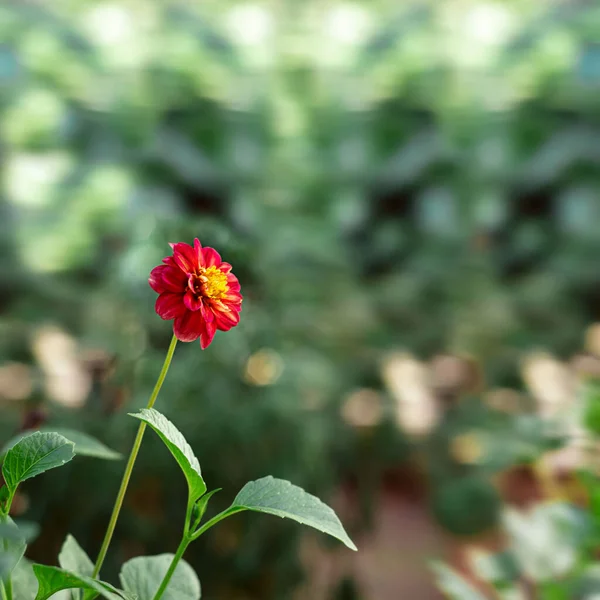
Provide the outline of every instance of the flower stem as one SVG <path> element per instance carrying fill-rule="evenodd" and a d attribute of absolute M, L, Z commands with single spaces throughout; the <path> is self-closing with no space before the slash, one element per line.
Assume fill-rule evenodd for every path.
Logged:
<path fill-rule="evenodd" d="M 139 426 L 137 433 L 124 473 L 104 539 L 94 568 L 93 577 L 97 577 L 100 571 L 106 556 L 115 528 L 133 469 L 142 441 L 144 433 L 146 427 L 146 423 L 142 421 Z M 164 362 L 160 373 L 152 393 L 147 404 L 146 408 L 152 408 L 157 398 L 169 368 L 175 349 L 177 342 L 177 338 L 173 336 Z"/>
<path fill-rule="evenodd" d="M 160 585 L 153 599 L 154 600 L 160 600 L 168 585 L 175 571 L 178 564 L 192 539 L 185 534 L 182 540 Z"/>

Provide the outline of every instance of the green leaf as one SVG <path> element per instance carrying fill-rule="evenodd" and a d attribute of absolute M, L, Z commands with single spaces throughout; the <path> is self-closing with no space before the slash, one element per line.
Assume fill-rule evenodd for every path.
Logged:
<path fill-rule="evenodd" d="M 153 600 L 155 594 L 173 559 L 174 554 L 162 554 L 155 556 L 143 556 L 132 559 L 123 565 L 120 575 L 121 586 L 127 591 L 136 594 L 139 600 Z M 185 561 L 181 559 L 170 582 L 162 597 L 162 600 L 199 600 L 201 596 L 201 590 L 200 583 L 192 567 Z"/>
<path fill-rule="evenodd" d="M 32 563 L 23 557 L 15 568 L 12 574 L 13 600 L 30 600 L 36 596 L 38 588 L 38 582 L 32 568 Z"/>
<path fill-rule="evenodd" d="M 26 548 L 26 544 L 24 536 L 9 516 L 0 517 L 0 581 L 9 577 L 11 573 L 23 556 Z"/>
<path fill-rule="evenodd" d="M 442 563 L 436 562 L 430 565 L 436 577 L 438 588 L 443 592 L 445 596 L 451 600 L 487 600 L 479 591 L 475 590 L 472 586 L 453 570 Z"/>
<path fill-rule="evenodd" d="M 3 464 L 2 471 L 6 484 L 10 491 L 14 493 L 19 483 L 49 470 L 63 465 L 72 459 L 74 455 L 74 445 L 64 437 L 56 433 L 44 433 L 36 432 L 23 438 L 7 451 Z"/>
<path fill-rule="evenodd" d="M 122 454 L 110 448 L 95 438 L 83 432 L 67 428 L 53 428 L 53 430 L 62 435 L 75 444 L 75 455 L 97 458 L 108 460 L 118 460 L 122 459 Z"/>
<path fill-rule="evenodd" d="M 194 454 L 192 449 L 179 431 L 166 417 L 159 412 L 153 409 L 142 409 L 139 413 L 131 414 L 130 415 L 147 423 L 159 436 L 168 448 L 177 461 L 187 480 L 192 500 L 196 500 L 204 494 L 207 488 L 202 476 L 200 466 L 198 460 Z"/>
<path fill-rule="evenodd" d="M 86 576 L 80 575 L 55 567 L 37 564 L 33 564 L 33 569 L 39 585 L 38 591 L 35 600 L 46 600 L 59 591 L 69 589 L 81 589 L 93 591 L 97 593 L 107 600 L 134 600 L 135 597 L 115 588 L 111 585 L 105 582 L 99 581 Z"/>
<path fill-rule="evenodd" d="M 58 557 L 59 564 L 64 570 L 72 572 L 76 574 L 91 577 L 93 573 L 94 566 L 91 560 L 72 535 L 69 534 L 65 540 Z M 76 590 L 71 593 L 76 600 L 82 597 L 80 590 Z"/>
<path fill-rule="evenodd" d="M 201 521 L 207 508 L 209 500 L 211 499 L 213 495 L 222 490 L 222 488 L 218 488 L 211 491 L 202 496 L 195 504 L 193 507 L 191 519 L 192 527 L 197 526 Z"/>
<path fill-rule="evenodd" d="M 59 564 L 64 570 L 72 572 L 78 575 L 92 576 L 94 565 L 86 553 L 81 547 L 73 536 L 69 534 L 66 538 L 58 557 Z"/>
<path fill-rule="evenodd" d="M 121 454 L 109 448 L 100 441 L 85 433 L 68 428 L 56 427 L 45 427 L 38 430 L 43 433 L 55 432 L 63 436 L 76 445 L 74 450 L 76 455 L 91 457 L 109 460 L 118 460 L 122 458 Z M 25 432 L 16 436 L 6 443 L 0 452 L 0 456 L 6 452 L 20 440 L 31 432 Z"/>
<path fill-rule="evenodd" d="M 237 512 L 241 510 L 250 510 L 270 514 L 284 518 L 289 518 L 337 538 L 352 550 L 358 550 L 348 536 L 334 511 L 319 499 L 287 481 L 268 476 L 258 480 L 247 483 L 238 494 L 227 512 Z"/>

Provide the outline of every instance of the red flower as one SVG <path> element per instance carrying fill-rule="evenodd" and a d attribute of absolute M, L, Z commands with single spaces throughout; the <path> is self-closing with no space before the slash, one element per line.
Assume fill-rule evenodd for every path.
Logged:
<path fill-rule="evenodd" d="M 186 342 L 194 341 L 199 338 L 202 349 L 208 348 L 217 330 L 227 331 L 239 323 L 242 300 L 239 281 L 231 272 L 231 265 L 222 261 L 220 255 L 211 247 L 202 248 L 199 240 L 195 238 L 193 247 L 185 243 L 170 244 L 174 254 L 163 259 L 163 263 L 152 270 L 149 279 L 149 284 L 159 295 L 156 302 L 155 309 L 158 315 L 165 320 L 174 320 L 173 329 L 178 340 Z"/>

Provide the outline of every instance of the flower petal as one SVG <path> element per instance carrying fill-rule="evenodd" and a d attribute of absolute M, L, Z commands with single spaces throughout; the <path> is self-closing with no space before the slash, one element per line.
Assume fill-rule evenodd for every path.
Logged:
<path fill-rule="evenodd" d="M 185 288 L 185 276 L 179 268 L 165 265 L 159 265 L 152 270 L 149 279 L 149 283 L 153 290 L 158 293 L 162 293 L 167 291 L 171 292 L 182 293 Z"/>
<path fill-rule="evenodd" d="M 184 293 L 186 286 L 186 275 L 176 266 L 163 266 L 161 273 L 162 279 L 167 289 L 167 290 L 178 293 Z"/>
<path fill-rule="evenodd" d="M 217 267 L 222 263 L 221 258 L 218 252 L 212 248 L 208 247 L 202 248 L 203 263 L 200 265 L 206 268 L 213 266 Z"/>
<path fill-rule="evenodd" d="M 215 317 L 215 315 L 211 307 L 207 304 L 203 302 L 202 305 L 201 309 L 202 315 L 204 319 L 207 323 L 209 323 L 213 321 Z"/>
<path fill-rule="evenodd" d="M 231 273 L 228 273 L 227 278 L 228 290 L 236 292 L 239 292 L 241 288 L 239 281 L 237 277 Z"/>
<path fill-rule="evenodd" d="M 174 292 L 178 292 L 183 293 L 187 282 L 187 277 L 186 279 L 185 273 L 183 273 L 176 267 L 166 267 L 162 273 L 163 280 L 170 290 Z"/>
<path fill-rule="evenodd" d="M 212 342 L 217 328 L 216 321 L 213 320 L 212 322 L 205 322 L 205 327 L 203 331 L 200 336 L 200 345 L 203 350 L 207 348 Z"/>
<path fill-rule="evenodd" d="M 175 262 L 183 272 L 187 274 L 195 270 L 198 267 L 197 256 L 193 248 L 188 244 L 180 242 L 180 243 L 171 244 L 173 251 L 173 258 Z"/>
<path fill-rule="evenodd" d="M 167 289 L 166 285 L 162 277 L 162 271 L 167 267 L 164 265 L 160 265 L 152 269 L 148 281 L 151 288 L 156 292 L 160 294 L 166 291 Z"/>
<path fill-rule="evenodd" d="M 194 251 L 198 266 L 202 263 L 202 246 L 198 238 L 194 238 Z"/>
<path fill-rule="evenodd" d="M 155 310 L 160 317 L 165 320 L 170 320 L 182 316 L 185 312 L 185 308 L 182 295 L 169 292 L 161 293 L 155 302 Z"/>
<path fill-rule="evenodd" d="M 156 312 L 165 320 L 174 320 L 173 327 L 174 334 L 179 340 L 189 342 L 200 338 L 200 345 L 204 350 L 211 344 L 217 329 L 226 331 L 239 324 L 242 301 L 240 282 L 233 273 L 231 264 L 223 262 L 218 252 L 210 247 L 203 248 L 198 238 L 195 238 L 192 245 L 181 242 L 170 244 L 174 254 L 163 259 L 162 264 L 152 270 L 149 279 L 149 284 L 159 295 L 156 301 Z M 197 281 L 204 269 L 216 268 L 226 276 L 227 289 L 221 281 L 218 294 L 209 287 L 210 280 Z M 204 298 L 205 286 L 209 286 L 208 295 Z"/>
<path fill-rule="evenodd" d="M 197 296 L 189 290 L 183 295 L 183 302 L 187 308 L 191 311 L 196 311 L 200 310 L 203 305 L 202 298 Z"/>
<path fill-rule="evenodd" d="M 240 318 L 239 312 L 235 311 L 216 311 L 214 313 L 217 326 L 218 330 L 227 331 L 239 324 Z"/>
<path fill-rule="evenodd" d="M 183 342 L 191 342 L 196 340 L 205 331 L 204 320 L 201 315 L 200 311 L 188 311 L 186 310 L 184 314 L 174 320 L 173 328 L 176 338 Z"/>
<path fill-rule="evenodd" d="M 239 291 L 228 291 L 228 293 L 223 297 L 223 301 L 227 303 L 236 304 L 241 304 L 243 300 L 243 298 Z"/>

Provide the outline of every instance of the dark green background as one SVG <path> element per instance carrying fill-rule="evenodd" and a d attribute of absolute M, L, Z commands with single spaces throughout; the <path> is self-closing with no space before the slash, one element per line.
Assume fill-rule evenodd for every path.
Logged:
<path fill-rule="evenodd" d="M 391 351 L 408 350 L 423 360 L 443 351 L 476 356 L 489 386 L 522 386 L 518 365 L 525 351 L 543 348 L 565 359 L 581 347 L 585 327 L 600 317 L 600 102 L 600 8 L 590 1 L 540 7 L 534 0 L 503 2 L 355 3 L 339 12 L 338 3 L 297 2 L 263 5 L 272 29 L 242 12 L 242 30 L 230 26 L 237 3 L 121 2 L 110 4 L 65 1 L 48 4 L 9 2 L 0 7 L 0 140 L 2 156 L 0 283 L 0 359 L 33 366 L 33 392 L 24 400 L 1 403 L 0 440 L 37 417 L 83 429 L 127 453 L 137 424 L 124 413 L 145 404 L 171 337 L 171 327 L 156 316 L 147 274 L 168 252 L 167 242 L 200 239 L 233 264 L 245 297 L 241 324 L 202 353 L 198 344 L 180 344 L 157 407 L 179 426 L 199 456 L 208 486 L 225 488 L 212 503 L 225 506 L 247 480 L 270 474 L 288 479 L 325 498 L 341 486 L 358 486 L 368 500 L 385 471 L 400 466 L 410 453 L 410 444 L 393 419 L 393 400 L 383 386 L 380 364 Z M 288 598 L 302 575 L 295 551 L 300 529 L 277 519 L 240 517 L 220 539 L 216 529 L 187 556 L 201 576 L 205 598 Z M 42 535 L 30 550 L 33 557 L 50 564 L 68 531 L 92 554 L 98 549 L 123 465 L 80 458 L 69 467 L 23 486 L 31 503 L 24 517 L 42 523 Z M 177 545 L 185 499 L 184 480 L 156 438 L 147 435 L 106 568 L 106 576 L 113 579 L 119 563 L 133 554 L 172 551 Z M 83 408 L 68 410 L 49 398 L 31 345 L 40 326 L 58 325 L 84 349 L 100 349 L 112 360 L 107 377 L 97 377 Z M 339 409 L 348 393 L 362 386 L 383 392 L 383 420 L 365 433 L 343 421 Z M 275 352 L 284 368 L 274 385 L 255 386 L 244 377 L 248 357 L 266 347 Z M 362 519 L 349 525 L 351 535 L 369 525 L 368 502 Z"/>

